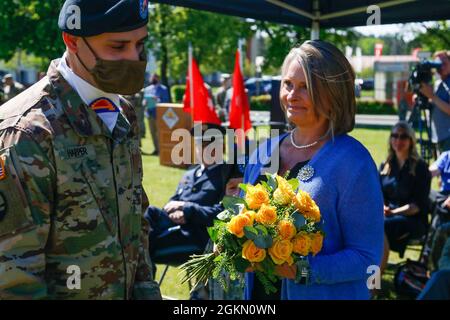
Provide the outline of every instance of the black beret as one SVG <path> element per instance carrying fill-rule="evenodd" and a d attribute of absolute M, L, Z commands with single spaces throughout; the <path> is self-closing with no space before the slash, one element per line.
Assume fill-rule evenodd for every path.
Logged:
<path fill-rule="evenodd" d="M 60 29 L 65 32 L 75 36 L 87 37 L 98 35 L 103 33 L 124 32 L 134 30 L 146 25 L 148 22 L 148 0 L 66 0 L 60 12 L 58 24 Z"/>
<path fill-rule="evenodd" d="M 226 132 L 225 128 L 219 125 L 211 123 L 196 123 L 190 131 L 191 135 L 197 140 L 209 141 L 213 138 L 217 139 L 218 138 L 223 138 Z M 215 129 L 216 130 L 211 130 L 211 129 Z"/>

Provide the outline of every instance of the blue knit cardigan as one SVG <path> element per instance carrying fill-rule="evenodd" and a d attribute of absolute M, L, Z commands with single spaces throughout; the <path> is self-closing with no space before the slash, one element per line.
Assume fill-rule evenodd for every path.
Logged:
<path fill-rule="evenodd" d="M 308 163 L 314 168 L 314 175 L 310 180 L 300 183 L 300 188 L 310 193 L 320 208 L 321 212 L 325 237 L 322 251 L 314 257 L 310 256 L 311 277 L 309 285 L 296 284 L 293 280 L 283 278 L 281 295 L 282 299 L 369 299 L 367 281 L 373 272 L 371 266 L 380 264 L 382 254 L 384 237 L 383 198 L 376 165 L 365 147 L 355 139 L 345 134 L 335 137 L 324 145 Z M 245 171 L 244 182 L 253 184 L 269 162 L 272 154 L 287 134 L 266 141 L 253 155 Z M 246 273 L 245 299 L 251 300 L 254 273 Z"/>

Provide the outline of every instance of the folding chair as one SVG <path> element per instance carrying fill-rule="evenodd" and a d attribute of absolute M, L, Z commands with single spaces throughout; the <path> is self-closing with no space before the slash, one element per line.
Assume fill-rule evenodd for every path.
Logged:
<path fill-rule="evenodd" d="M 163 272 L 159 281 L 160 287 L 165 277 L 169 267 L 177 267 L 189 260 L 190 256 L 196 254 L 202 254 L 205 248 L 197 245 L 191 244 L 183 244 L 160 249 L 156 249 L 152 257 L 153 263 L 157 264 L 161 264 L 165 265 Z M 170 228 L 157 237 L 159 238 L 163 238 L 167 236 L 173 232 L 179 232 L 180 226 L 176 226 L 171 228 Z M 189 289 L 191 289 L 191 285 L 189 282 Z"/>

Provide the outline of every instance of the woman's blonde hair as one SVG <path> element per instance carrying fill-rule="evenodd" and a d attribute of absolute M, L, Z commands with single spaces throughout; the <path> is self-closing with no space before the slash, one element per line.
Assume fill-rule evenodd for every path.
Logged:
<path fill-rule="evenodd" d="M 405 121 L 400 121 L 394 125 L 391 131 L 391 134 L 399 129 L 403 129 L 409 137 L 410 141 L 410 146 L 408 154 L 408 158 L 410 162 L 410 174 L 414 176 L 416 167 L 420 159 L 416 146 L 417 142 L 414 129 L 410 125 L 410 124 Z M 392 163 L 396 157 L 394 149 L 392 148 L 391 137 L 389 137 L 388 145 L 388 155 L 384 164 L 384 166 L 381 172 L 381 175 L 389 175 L 392 167 Z"/>
<path fill-rule="evenodd" d="M 356 105 L 355 94 L 355 74 L 349 62 L 339 49 L 327 42 L 318 40 L 310 40 L 305 42 L 300 46 L 292 49 L 285 58 L 282 67 L 282 79 L 281 88 L 283 88 L 285 76 L 291 63 L 296 60 L 302 67 L 305 74 L 307 90 L 315 110 L 316 114 L 319 114 L 329 120 L 331 133 L 336 135 L 349 132 L 353 130 L 355 122 Z M 287 107 L 282 105 L 286 111 Z"/>

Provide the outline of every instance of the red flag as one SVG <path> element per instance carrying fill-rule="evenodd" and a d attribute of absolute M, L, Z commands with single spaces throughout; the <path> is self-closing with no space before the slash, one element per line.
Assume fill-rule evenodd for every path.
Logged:
<path fill-rule="evenodd" d="M 241 129 L 245 132 L 253 127 L 250 118 L 250 109 L 248 97 L 245 89 L 243 77 L 240 66 L 240 55 L 239 50 L 237 50 L 235 60 L 235 66 L 233 76 L 233 94 L 230 107 L 229 122 L 230 120 L 230 128 L 235 129 Z"/>
<path fill-rule="evenodd" d="M 383 43 L 377 43 L 376 42 L 374 51 L 375 57 L 379 57 L 382 56 L 383 47 Z"/>
<path fill-rule="evenodd" d="M 192 64 L 191 69 L 192 78 L 188 76 L 184 100 L 184 106 L 183 110 L 192 114 L 193 121 L 198 122 L 211 123 L 221 125 L 221 122 L 216 113 L 214 106 L 204 82 L 195 59 L 192 59 Z M 190 89 L 192 84 L 192 90 Z"/>
<path fill-rule="evenodd" d="M 418 59 L 418 53 L 423 49 L 419 48 L 414 48 L 412 52 L 412 56 L 416 59 Z"/>

